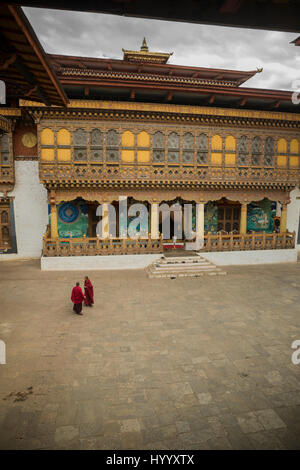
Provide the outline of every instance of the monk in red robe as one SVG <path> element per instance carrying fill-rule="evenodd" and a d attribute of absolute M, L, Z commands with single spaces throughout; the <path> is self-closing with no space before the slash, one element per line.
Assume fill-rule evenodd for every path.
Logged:
<path fill-rule="evenodd" d="M 79 282 L 76 282 L 76 286 L 72 289 L 71 299 L 73 303 L 74 304 L 73 309 L 78 315 L 83 315 L 81 311 L 82 311 L 82 303 L 85 298 L 81 288 Z"/>
<path fill-rule="evenodd" d="M 85 290 L 85 300 L 84 302 L 85 306 L 92 306 L 94 303 L 94 295 L 93 286 L 91 282 L 88 277 L 89 276 L 85 276 L 84 288 Z"/>

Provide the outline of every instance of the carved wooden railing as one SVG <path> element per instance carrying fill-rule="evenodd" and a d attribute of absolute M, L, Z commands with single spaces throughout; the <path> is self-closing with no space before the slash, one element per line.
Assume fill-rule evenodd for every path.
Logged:
<path fill-rule="evenodd" d="M 43 242 L 43 256 L 47 257 L 56 256 L 82 256 L 115 255 L 142 254 L 158 254 L 163 252 L 162 238 L 155 240 L 150 238 L 144 239 L 127 239 L 115 238 L 101 239 L 98 237 L 92 238 L 88 237 L 78 238 L 62 238 L 52 239 L 44 235 Z"/>
<path fill-rule="evenodd" d="M 40 162 L 40 177 L 42 181 L 55 181 L 63 183 L 61 184 L 79 182 L 115 182 L 118 184 L 123 181 L 136 183 L 137 182 L 151 182 L 158 183 L 167 181 L 174 182 L 192 183 L 199 185 L 209 182 L 209 183 L 222 184 L 226 183 L 230 184 L 241 183 L 245 184 L 252 183 L 266 185 L 275 184 L 273 183 L 294 185 L 299 183 L 300 175 L 300 169 L 261 168 L 243 167 L 236 166 L 228 167 L 202 166 L 194 164 L 187 165 L 181 164 L 126 164 L 128 165 L 103 163 L 93 164 L 92 162 L 81 164 L 61 164 L 56 162 L 51 164 Z"/>
<path fill-rule="evenodd" d="M 163 252 L 163 241 L 162 237 L 156 240 L 151 238 L 143 239 L 129 239 L 113 238 L 105 239 L 85 237 L 81 238 L 63 238 L 51 239 L 46 232 L 43 239 L 43 256 L 87 256 L 110 255 L 143 254 L 158 254 Z M 274 233 L 267 233 L 263 232 L 259 233 L 253 232 L 254 233 L 244 235 L 231 233 L 227 234 L 213 234 L 209 233 L 204 236 L 204 246 L 200 251 L 204 252 L 227 251 L 261 250 L 282 249 L 291 249 L 295 247 L 296 232 Z"/>
<path fill-rule="evenodd" d="M 274 233 L 258 232 L 253 232 L 250 234 L 233 234 L 235 233 L 224 234 L 220 233 L 214 234 L 209 233 L 204 236 L 204 246 L 200 251 L 206 252 L 225 251 L 263 250 L 280 249 L 291 249 L 295 247 L 295 241 L 296 233 L 295 232 Z"/>

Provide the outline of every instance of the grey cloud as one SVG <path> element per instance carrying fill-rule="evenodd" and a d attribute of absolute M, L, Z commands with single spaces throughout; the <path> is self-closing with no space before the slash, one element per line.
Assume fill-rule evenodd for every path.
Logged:
<path fill-rule="evenodd" d="M 24 8 L 25 13 L 30 21 L 46 52 L 60 54 L 96 57 L 122 58 L 122 48 L 138 50 L 145 35 L 151 51 L 175 52 L 169 63 L 182 65 L 247 70 L 254 70 L 258 67 L 264 67 L 264 72 L 253 77 L 244 85 L 249 87 L 284 89 L 292 89 L 292 82 L 300 77 L 299 56 L 300 48 L 288 43 L 295 38 L 298 34 L 267 31 L 233 28 L 152 20 L 88 13 L 40 9 L 34 8 Z"/>

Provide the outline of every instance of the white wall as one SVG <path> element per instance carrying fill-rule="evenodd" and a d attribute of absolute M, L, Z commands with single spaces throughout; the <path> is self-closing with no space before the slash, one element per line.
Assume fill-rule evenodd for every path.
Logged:
<path fill-rule="evenodd" d="M 42 248 L 42 237 L 45 232 L 48 221 L 48 212 L 47 191 L 39 180 L 38 165 L 38 161 L 15 161 L 15 186 L 13 191 L 7 194 L 10 197 L 14 197 L 14 203 L 15 225 L 17 244 L 17 254 L 8 254 L 0 255 L 0 259 L 40 257 Z"/>
<path fill-rule="evenodd" d="M 200 255 L 214 264 L 218 266 L 241 265 L 268 264 L 284 263 L 295 262 L 297 261 L 297 251 L 294 249 L 279 249 L 277 250 L 256 250 L 242 251 L 220 252 L 201 252 Z"/>
<path fill-rule="evenodd" d="M 41 269 L 44 270 L 58 271 L 73 270 L 79 271 L 94 270 L 117 270 L 140 269 L 147 267 L 153 262 L 161 258 L 162 254 L 142 254 L 138 255 L 127 255 L 95 256 L 52 257 L 41 257 Z"/>
<path fill-rule="evenodd" d="M 295 188 L 292 192 L 291 190 L 290 197 L 291 201 L 287 206 L 287 229 L 291 232 L 295 230 L 296 232 L 296 242 L 297 244 L 298 230 L 299 223 L 300 207 L 300 190 L 299 188 Z M 296 249 L 300 250 L 300 244 L 295 246 L 298 248 Z M 299 199 L 295 198 L 299 197 Z"/>

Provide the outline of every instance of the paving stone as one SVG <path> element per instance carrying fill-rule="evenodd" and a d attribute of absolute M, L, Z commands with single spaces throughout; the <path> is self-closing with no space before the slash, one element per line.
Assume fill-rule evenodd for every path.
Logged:
<path fill-rule="evenodd" d="M 5 287 L 1 292 L 0 337 L 7 342 L 9 353 L 7 365 L 0 367 L 0 449 L 231 449 L 300 449 L 300 390 L 299 367 L 291 363 L 291 342 L 298 338 L 300 327 L 299 310 L 300 294 L 299 285 L 291 286 L 300 275 L 300 264 L 263 266 L 228 267 L 226 276 L 182 277 L 171 282 L 169 278 L 149 279 L 144 271 L 112 272 L 90 272 L 95 287 L 96 303 L 92 310 L 84 308 L 84 317 L 78 318 L 74 315 L 69 297 L 75 273 L 40 272 L 38 261 L 0 262 L 0 281 Z M 50 286 L 57 301 L 44 304 Z M 74 280 L 83 278 L 86 273 L 77 273 Z M 34 283 L 39 285 L 39 296 L 33 288 Z"/>

